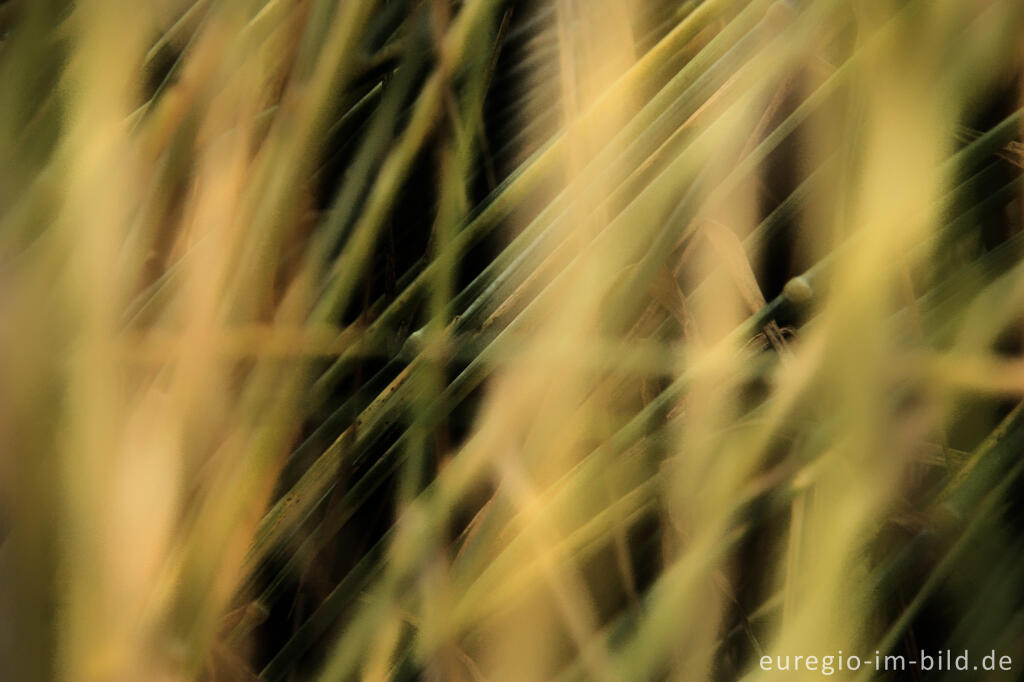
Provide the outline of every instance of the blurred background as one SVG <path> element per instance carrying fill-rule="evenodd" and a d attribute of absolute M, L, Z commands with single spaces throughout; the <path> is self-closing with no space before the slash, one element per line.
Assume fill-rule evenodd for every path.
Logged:
<path fill-rule="evenodd" d="M 813 679 L 822 672 L 780 670 L 786 657 L 903 655 L 909 661 L 940 651 L 1012 657 L 1011 671 L 838 670 L 840 680 L 1024 679 L 1024 346 L 1022 74 L 1024 3 L 1006 0 L 2 0 L 0 20 L 0 680 L 85 682 L 201 680 L 712 681 Z"/>

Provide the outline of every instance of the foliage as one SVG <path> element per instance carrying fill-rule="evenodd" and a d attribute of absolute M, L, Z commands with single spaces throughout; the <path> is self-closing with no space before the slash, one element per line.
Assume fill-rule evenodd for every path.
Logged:
<path fill-rule="evenodd" d="M 0 666 L 5 680 L 673 680 L 792 679 L 758 667 L 760 656 L 996 650 L 1024 663 L 1021 514 L 1024 370 L 1021 357 L 1020 44 L 1024 5 L 1014 0 L 588 0 L 192 0 L 9 0 L 0 4 L 0 316 Z M 862 668 L 847 679 L 902 679 Z"/>

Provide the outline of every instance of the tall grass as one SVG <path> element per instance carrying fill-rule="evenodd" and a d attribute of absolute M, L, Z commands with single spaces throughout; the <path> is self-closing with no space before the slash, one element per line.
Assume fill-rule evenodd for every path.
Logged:
<path fill-rule="evenodd" d="M 761 656 L 905 654 L 944 649 L 999 652 L 1024 665 L 1021 514 L 1023 415 L 1020 46 L 1024 6 L 1015 0 L 705 0 L 701 1 L 323 0 L 9 0 L 0 4 L 0 443 L 0 680 L 128 680 L 802 680 L 814 674 L 762 670 Z M 866 669 L 836 673 L 845 679 L 907 679 Z"/>

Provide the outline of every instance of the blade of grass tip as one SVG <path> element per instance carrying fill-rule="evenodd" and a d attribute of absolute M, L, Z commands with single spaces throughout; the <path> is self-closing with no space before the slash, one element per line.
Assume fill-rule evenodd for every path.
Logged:
<path fill-rule="evenodd" d="M 402 32 L 405 28 L 407 19 L 409 17 L 411 4 L 410 0 L 390 0 L 381 7 L 377 8 L 367 30 L 368 47 L 372 50 L 379 50 L 385 48 L 388 44 L 401 40 Z"/>
<path fill-rule="evenodd" d="M 299 78 L 306 78 L 325 62 L 323 56 L 330 47 L 328 33 L 331 29 L 332 23 L 337 26 L 343 23 L 337 20 L 341 9 L 339 4 L 330 0 L 314 0 L 310 9 L 306 28 L 303 33 L 300 41 L 298 54 L 294 67 L 293 75 Z M 364 27 L 368 22 L 370 17 L 366 17 L 363 21 Z M 371 6 L 376 3 L 368 3 L 367 8 Z"/>
<path fill-rule="evenodd" d="M 197 0 L 169 30 L 165 32 L 145 57 L 143 69 L 154 68 L 153 63 L 163 49 L 167 49 L 171 41 L 180 38 L 177 33 L 189 32 L 187 39 L 168 70 L 147 101 L 130 114 L 127 120 L 133 132 L 140 125 L 155 102 L 159 100 L 170 84 L 178 74 L 186 58 L 211 14 L 208 0 Z M 176 38 L 169 37 L 173 32 Z M 184 21 L 187 26 L 182 26 Z"/>
<path fill-rule="evenodd" d="M 186 19 L 188 24 L 187 30 L 189 34 L 187 39 L 168 70 L 149 99 L 132 112 L 126 120 L 134 131 L 146 118 L 154 104 L 158 102 L 185 62 L 197 39 L 202 38 L 203 30 L 212 19 L 217 8 L 202 0 L 194 5 L 179 22 Z M 239 35 L 233 39 L 232 44 L 250 43 L 249 50 L 256 51 L 261 47 L 278 31 L 285 20 L 286 8 L 277 0 L 270 0 L 261 6 L 253 18 L 246 23 Z M 145 66 L 150 67 L 150 61 L 158 56 L 160 50 L 167 49 L 168 42 L 162 39 L 147 54 Z M 195 9 L 202 13 L 196 16 L 188 17 Z M 226 88 L 228 83 L 220 86 Z"/>
<path fill-rule="evenodd" d="M 342 114 L 331 126 L 325 134 L 325 139 L 338 139 L 347 126 L 352 125 L 352 130 L 345 137 L 354 143 L 366 135 L 366 129 L 372 125 L 373 114 L 381 102 L 384 90 L 383 82 L 376 82 L 361 95 L 352 106 L 347 108 Z M 315 183 L 320 184 L 328 167 L 340 157 L 344 157 L 351 148 L 343 143 L 332 156 L 323 159 L 312 175 L 311 180 Z"/>
<path fill-rule="evenodd" d="M 325 130 L 324 139 L 328 140 L 345 139 L 342 143 L 332 150 L 332 155 L 322 159 L 310 178 L 313 183 L 319 182 L 328 166 L 351 153 L 351 147 L 367 136 L 366 129 L 371 125 L 372 113 L 380 104 L 384 90 L 385 82 L 393 78 L 408 48 L 403 44 L 400 50 L 394 50 L 397 54 L 395 62 L 379 69 L 362 66 L 353 74 L 349 92 L 345 93 L 344 98 L 353 103 L 348 106 L 341 106 L 341 115 Z M 383 56 L 375 55 L 369 59 L 375 63 L 378 59 L 385 60 Z M 351 126 L 351 131 L 346 131 L 346 126 Z M 342 139 L 343 130 L 346 133 Z"/>
<path fill-rule="evenodd" d="M 150 68 L 159 57 L 161 52 L 172 43 L 185 41 L 186 43 L 191 41 L 206 15 L 202 14 L 210 4 L 210 0 L 196 0 L 189 7 L 160 37 L 149 50 L 143 60 L 143 69 Z M 187 40 L 182 37 L 186 34 L 190 34 Z"/>
<path fill-rule="evenodd" d="M 329 258 L 345 238 L 354 216 L 366 195 L 366 190 L 374 171 L 384 158 L 393 138 L 393 133 L 403 105 L 418 79 L 421 65 L 427 57 L 426 35 L 421 30 L 417 35 L 416 47 L 405 51 L 402 64 L 385 90 L 379 106 L 374 113 L 367 130 L 361 134 L 362 141 L 352 162 L 346 170 L 346 179 L 328 210 L 326 218 L 318 228 L 312 247 L 308 251 L 310 258 L 323 260 Z M 317 270 L 324 266 L 317 264 Z"/>
<path fill-rule="evenodd" d="M 375 52 L 363 57 L 353 81 L 354 85 L 365 85 L 382 81 L 398 67 L 408 50 L 408 45 L 404 39 L 385 45 Z"/>

